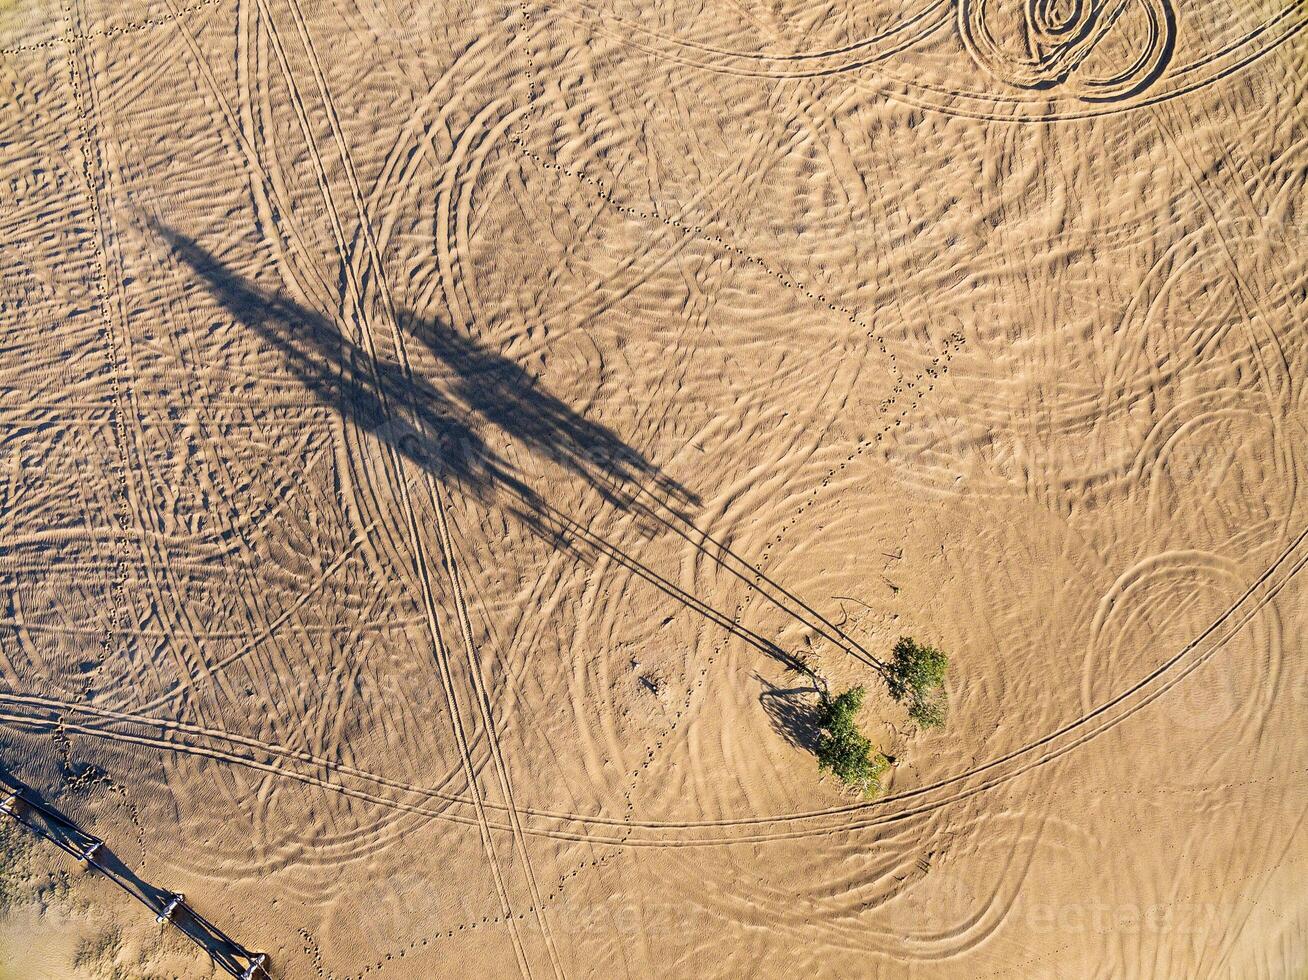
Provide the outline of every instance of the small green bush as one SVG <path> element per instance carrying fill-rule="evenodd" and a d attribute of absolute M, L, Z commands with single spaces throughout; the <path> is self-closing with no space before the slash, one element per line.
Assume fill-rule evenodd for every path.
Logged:
<path fill-rule="evenodd" d="M 924 727 L 937 727 L 944 723 L 947 712 L 947 696 L 943 686 L 948 666 L 948 657 L 937 648 L 921 644 L 909 637 L 900 637 L 893 650 L 893 658 L 887 668 L 887 682 L 891 695 L 898 701 L 905 704 L 912 719 Z"/>
<path fill-rule="evenodd" d="M 819 720 L 820 733 L 817 748 L 819 768 L 831 772 L 845 785 L 870 798 L 880 791 L 880 779 L 889 764 L 881 753 L 874 754 L 871 742 L 857 730 L 855 716 L 863 702 L 865 692 L 862 686 L 856 686 L 825 702 Z"/>
<path fill-rule="evenodd" d="M 865 695 L 865 689 L 860 685 L 843 692 L 834 698 L 825 700 L 819 722 L 820 727 L 830 730 L 847 730 L 855 727 L 855 716 L 863 703 Z"/>

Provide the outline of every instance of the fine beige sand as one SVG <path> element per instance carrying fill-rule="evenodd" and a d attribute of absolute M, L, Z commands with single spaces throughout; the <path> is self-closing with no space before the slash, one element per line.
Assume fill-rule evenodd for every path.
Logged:
<path fill-rule="evenodd" d="M 1308 573 L 1308 198 L 1308 9 L 1301 0 L 883 0 L 829 4 L 736 0 L 0 0 L 0 781 L 51 808 L 0 820 L 0 977 L 224 977 L 265 951 L 271 978 L 1302 978 L 1308 968 Z M 818 687 L 798 657 L 834 690 L 866 684 L 862 729 L 896 761 L 880 799 L 858 800 L 819 773 L 813 753 Z M 903 633 L 950 653 L 948 724 L 921 731 L 888 695 L 877 668 Z M 153 917 L 172 891 L 186 894 L 174 928 Z M 102 865 L 75 858 L 98 838 Z"/>

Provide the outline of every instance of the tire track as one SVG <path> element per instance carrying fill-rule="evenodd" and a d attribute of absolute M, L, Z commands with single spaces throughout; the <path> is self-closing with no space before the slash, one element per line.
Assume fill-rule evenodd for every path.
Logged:
<path fill-rule="evenodd" d="M 514 834 L 515 846 L 527 880 L 536 917 L 555 976 L 561 980 L 563 973 L 554 939 L 541 910 L 543 905 L 514 804 L 510 780 L 497 735 L 472 632 L 466 597 L 453 551 L 443 497 L 433 475 L 427 471 L 425 481 L 436 512 L 441 545 L 441 559 L 448 576 L 469 666 L 469 671 L 488 744 Z M 290 0 L 290 7 L 318 89 L 319 98 L 326 113 L 349 186 L 358 224 L 373 272 L 372 280 L 377 287 L 405 377 L 413 376 L 393 297 L 390 291 L 382 259 L 332 97 L 297 0 Z M 410 414 L 419 420 L 420 430 L 425 430 L 425 417 L 410 403 Z"/>
<path fill-rule="evenodd" d="M 1122 105 L 1113 103 L 1088 109 L 1079 101 L 1074 109 L 1049 110 L 1050 99 L 970 92 L 897 76 L 882 65 L 893 56 L 926 39 L 943 24 L 933 24 L 889 52 L 844 65 L 793 71 L 735 68 L 667 52 L 635 37 L 653 33 L 636 22 L 611 16 L 604 20 L 591 7 L 579 16 L 560 6 L 552 8 L 566 19 L 594 29 L 622 45 L 642 51 L 664 62 L 717 74 L 760 79 L 806 78 L 849 76 L 851 85 L 917 108 L 980 121 L 1031 123 L 1085 120 L 1146 107 L 1179 98 L 1226 79 L 1256 61 L 1307 26 L 1308 19 L 1299 19 L 1253 48 L 1251 44 L 1302 10 L 1300 4 L 1290 4 L 1263 23 L 1214 52 L 1168 72 L 1163 79 L 1164 86 L 1171 79 L 1173 87 L 1164 91 L 1162 84 L 1151 90 L 1154 94 L 1137 98 Z M 1230 60 L 1207 75 L 1185 81 L 1186 77 L 1225 59 Z M 850 74 L 865 68 L 875 68 L 873 79 L 863 79 Z M 1010 107 L 1007 113 L 998 110 L 1001 106 Z"/>
<path fill-rule="evenodd" d="M 845 74 L 883 62 L 923 41 L 949 23 L 948 4 L 937 2 L 907 20 L 903 25 L 872 40 L 824 54 L 782 56 L 756 55 L 752 60 L 786 62 L 829 59 L 839 54 L 850 54 L 862 51 L 879 40 L 894 40 L 889 47 L 846 62 L 805 68 L 735 67 L 668 53 L 647 42 L 635 40 L 639 34 L 658 42 L 671 42 L 673 46 L 704 49 L 699 45 L 685 42 L 653 31 L 638 22 L 610 15 L 606 17 L 598 10 L 578 0 L 582 13 L 577 15 L 560 4 L 546 4 L 561 16 L 577 24 L 592 28 L 625 45 L 641 50 L 666 62 L 719 74 L 772 80 L 814 78 Z M 904 40 L 896 37 L 910 28 L 916 31 Z"/>
<path fill-rule="evenodd" d="M 108 363 L 112 400 L 112 425 L 118 462 L 113 499 L 120 533 L 111 585 L 110 620 L 97 662 L 102 666 L 122 629 L 124 613 L 133 608 L 126 592 L 130 530 L 134 522 L 141 532 L 141 569 L 160 608 L 167 606 L 163 589 L 154 573 L 154 565 L 147 553 L 155 540 L 141 512 L 143 498 L 133 480 L 133 446 L 138 453 L 143 434 L 139 425 L 140 412 L 131 378 L 130 337 L 120 337 L 110 309 L 112 290 L 108 270 L 107 244 L 111 239 L 109 224 L 100 202 L 100 188 L 104 185 L 106 173 L 97 130 L 90 119 L 95 110 L 95 94 L 78 65 L 85 58 L 72 30 L 76 20 L 72 8 L 66 0 L 64 10 L 67 28 L 66 53 L 83 157 L 83 178 L 97 236 L 91 245 L 95 270 L 95 291 Z M 197 670 L 171 642 L 166 643 L 181 677 L 192 687 L 191 678 L 205 671 L 202 656 Z M 124 404 L 131 405 L 136 423 L 135 439 L 128 431 Z M 197 715 L 204 721 L 197 705 Z"/>
<path fill-rule="evenodd" d="M 237 591 L 251 622 L 258 627 L 259 639 L 246 647 L 237 655 L 211 668 L 211 674 L 221 672 L 227 664 L 244 656 L 269 637 L 304 605 L 306 599 L 326 580 L 326 575 L 272 624 L 254 598 L 263 593 L 251 576 L 253 551 L 243 525 L 254 528 L 263 520 L 274 516 L 285 503 L 287 495 L 274 493 L 274 497 L 280 501 L 276 507 L 261 508 L 244 519 L 233 509 L 229 509 L 230 528 L 247 560 L 237 562 L 237 574 L 248 586 Z M 189 395 L 187 403 L 197 405 L 193 417 L 201 449 L 212 465 L 210 471 L 218 473 L 226 486 L 225 496 L 229 500 L 237 499 L 236 479 L 226 457 L 215 451 L 217 441 L 205 412 L 197 406 L 206 404 L 212 392 L 204 374 L 188 371 L 184 383 Z M 190 308 L 183 295 L 175 291 L 170 300 L 173 309 L 180 310 L 192 329 L 185 334 L 191 340 L 190 349 L 194 365 L 201 363 L 203 358 L 194 341 L 197 332 Z M 178 364 L 185 368 L 187 361 L 176 330 L 168 332 Z M 175 686 L 173 691 L 151 702 L 148 710 L 162 703 L 174 702 L 186 689 Z M 193 627 L 190 635 L 203 659 L 203 644 L 197 631 Z M 337 561 L 334 567 L 339 567 L 354 549 L 349 547 Z M 159 211 L 157 198 L 151 195 L 150 206 L 157 218 Z M 175 284 L 175 267 L 170 264 L 169 284 Z M 133 159 L 142 159 L 140 151 L 127 154 Z M 314 469 L 311 461 L 305 468 L 306 475 Z M 282 649 L 282 655 L 290 663 L 290 656 Z M 138 209 L 144 212 L 145 204 L 137 203 Z M 128 171 L 124 170 L 124 180 L 130 180 Z M 134 193 L 133 200 L 139 202 L 139 195 Z M 235 796 L 237 787 L 228 788 Z M 226 693 L 230 700 L 232 693 L 229 689 Z M 230 551 L 225 557 L 235 557 Z M 130 131 L 125 125 L 119 129 Z"/>
<path fill-rule="evenodd" d="M 652 836 L 586 834 L 552 827 L 524 826 L 525 834 L 564 840 L 645 847 L 719 846 L 775 842 L 823 834 L 850 832 L 902 821 L 969 799 L 1065 756 L 1142 711 L 1214 656 L 1308 565 L 1308 531 L 1307 527 L 1223 614 L 1187 645 L 1132 686 L 1061 727 L 1003 755 L 923 787 L 868 802 L 775 816 L 699 821 L 636 821 L 522 808 L 521 813 L 543 820 L 613 829 L 656 831 Z M 412 794 L 461 803 L 475 802 L 448 794 L 438 794 L 356 769 L 229 733 L 209 732 L 172 719 L 149 718 L 39 696 L 0 691 L 0 703 L 11 708 L 0 720 L 42 730 L 54 725 L 95 737 L 202 755 L 304 782 L 374 804 L 473 826 L 477 819 L 387 797 L 236 754 L 167 737 L 130 735 L 68 721 L 64 715 L 81 715 L 114 723 L 133 724 L 247 746 L 289 761 L 299 761 Z M 797 829 L 751 832 L 733 836 L 707 836 L 704 831 L 793 826 Z M 508 821 L 487 823 L 491 829 L 511 831 Z"/>
<path fill-rule="evenodd" d="M 408 532 L 420 588 L 428 632 L 440 664 L 442 680 L 447 692 L 447 702 L 465 774 L 480 815 L 483 803 L 474 772 L 448 665 L 448 657 L 437 619 L 435 604 L 426 570 L 426 557 L 420 542 L 416 519 L 405 482 L 397 477 L 402 470 L 393 446 L 387 444 L 386 453 L 390 483 L 398 489 L 407 518 Z M 325 171 L 287 58 L 265 2 L 259 0 L 260 13 L 269 24 L 267 35 L 292 95 L 291 101 L 313 160 L 321 194 L 337 240 L 338 252 L 344 262 L 349 253 L 339 216 L 326 181 Z M 178 17 L 177 24 L 245 157 L 250 170 L 264 182 L 271 199 L 281 202 L 274 183 L 260 163 L 256 151 L 237 122 L 194 39 Z M 480 835 L 491 862 L 492 874 L 522 973 L 531 976 L 499 869 L 489 827 L 479 819 Z M 345 263 L 346 298 L 360 315 L 364 341 L 375 383 L 378 378 L 376 352 L 369 332 L 357 280 L 349 274 L 349 265 Z M 305 255 L 309 254 L 293 223 L 278 223 L 286 229 Z M 378 386 L 379 399 L 386 414 L 391 415 L 388 394 Z M 318 276 L 324 295 L 330 292 L 325 279 Z M 278 212 L 285 217 L 295 212 L 281 205 Z M 171 7 L 175 8 L 174 0 L 168 0 Z"/>
<path fill-rule="evenodd" d="M 1249 338 L 1252 351 L 1258 362 L 1265 395 L 1270 408 L 1284 414 L 1293 399 L 1293 370 L 1286 352 L 1269 319 L 1265 308 L 1249 285 L 1225 237 L 1221 233 L 1222 221 L 1219 213 L 1204 191 L 1203 182 L 1184 152 L 1179 140 L 1166 121 L 1162 110 L 1154 110 L 1151 114 L 1160 133 L 1172 146 L 1190 177 L 1196 196 L 1211 219 L 1228 266 L 1244 316 L 1242 323 Z M 1249 325 L 1259 321 L 1277 356 L 1276 372 L 1265 360 L 1260 339 Z"/>
<path fill-rule="evenodd" d="M 138 21 L 129 21 L 119 25 L 82 32 L 69 31 L 60 36 L 29 44 L 4 47 L 0 47 L 0 54 L 9 55 L 47 49 L 71 42 L 85 42 L 137 33 L 169 25 L 174 22 L 175 17 L 165 18 L 144 18 Z M 192 13 L 228 1 L 226 0 L 196 0 L 198 1 L 179 10 L 176 16 Z"/>
<path fill-rule="evenodd" d="M 388 395 L 381 386 L 376 347 L 369 329 L 369 319 L 360 282 L 354 270 L 338 210 L 332 198 L 323 163 L 307 119 L 307 112 L 266 2 L 259 0 L 260 8 L 268 22 L 268 36 L 283 71 L 317 174 L 324 203 L 328 210 L 354 308 L 359 315 L 364 341 L 385 415 L 391 417 Z M 318 58 L 297 4 L 292 0 L 290 6 L 351 191 L 361 234 L 365 240 L 403 371 L 411 379 L 411 372 L 368 219 L 363 209 L 362 197 L 331 97 Z M 396 481 L 410 528 L 410 544 L 414 551 L 433 643 L 441 664 L 442 675 L 470 790 L 477 801 L 479 818 L 484 823 L 483 804 L 461 720 L 448 661 L 449 652 L 437 622 L 435 601 L 407 482 Z M 530 978 L 531 970 L 517 927 L 489 831 L 483 828 L 483 841 L 521 971 Z M 544 935 L 556 976 L 562 976 L 556 951 L 541 912 L 536 914 Z M 425 480 L 435 503 L 439 522 L 444 523 L 443 507 L 429 472 Z M 485 730 L 503 784 L 508 780 L 499 767 L 498 746 L 493 728 Z M 515 836 L 534 895 L 536 887 L 520 836 Z M 403 471 L 393 446 L 387 446 L 396 472 Z M 425 431 L 425 420 L 409 406 L 411 415 L 419 420 L 420 431 Z M 449 569 L 453 560 L 446 549 L 442 563 Z M 473 662 L 474 686 L 480 675 Z M 455 605 L 462 601 L 456 583 Z M 469 647 L 469 660 L 475 659 Z"/>

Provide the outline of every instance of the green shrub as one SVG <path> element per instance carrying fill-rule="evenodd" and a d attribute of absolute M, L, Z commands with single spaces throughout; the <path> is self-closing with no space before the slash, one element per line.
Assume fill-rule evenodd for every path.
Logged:
<path fill-rule="evenodd" d="M 855 716 L 863 703 L 865 695 L 865 689 L 860 685 L 843 692 L 833 699 L 825 699 L 819 719 L 819 726 L 828 730 L 849 730 L 855 728 Z"/>
<path fill-rule="evenodd" d="M 824 701 L 819 721 L 820 732 L 817 748 L 819 768 L 831 772 L 845 785 L 870 798 L 880 791 L 880 779 L 888 765 L 884 756 L 874 752 L 870 741 L 858 731 L 855 716 L 862 704 L 865 692 L 861 686 L 848 689 L 835 698 Z"/>
<path fill-rule="evenodd" d="M 948 657 L 937 648 L 921 644 L 909 637 L 900 637 L 893 650 L 893 658 L 887 668 L 887 683 L 892 696 L 907 707 L 910 717 L 924 727 L 935 727 L 943 724 L 947 713 L 947 696 L 943 686 L 948 666 Z"/>

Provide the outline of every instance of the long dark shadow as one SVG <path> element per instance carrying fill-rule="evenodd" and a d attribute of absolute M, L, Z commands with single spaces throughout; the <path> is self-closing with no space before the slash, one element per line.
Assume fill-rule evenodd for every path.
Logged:
<path fill-rule="evenodd" d="M 837 645 L 857 650 L 881 668 L 881 662 L 810 605 L 693 523 L 681 505 L 696 505 L 699 499 L 652 467 L 646 459 L 617 439 L 610 430 L 583 418 L 536 384 L 534 379 L 513 362 L 488 352 L 442 323 L 405 318 L 407 330 L 425 344 L 441 362 L 457 372 L 459 393 L 481 416 L 510 431 L 555 460 L 568 463 L 574 471 L 587 473 L 606 499 L 678 535 L 746 584 L 766 595 L 759 583 L 768 584 L 840 638 L 829 636 Z M 773 596 L 767 597 L 789 614 L 802 619 Z M 599 464 L 597 478 L 586 464 Z M 664 495 L 660 497 L 647 487 L 650 482 Z"/>
<path fill-rule="evenodd" d="M 868 666 L 882 672 L 884 664 L 815 609 L 694 524 L 685 510 L 698 504 L 698 498 L 608 428 L 574 411 L 516 363 L 441 323 L 402 310 L 399 327 L 433 355 L 439 367 L 435 381 L 393 361 L 374 356 L 343 334 L 334 320 L 278 292 L 270 292 L 237 275 L 195 240 L 152 221 L 152 228 L 203 280 L 216 300 L 237 320 L 282 354 L 294 375 L 315 395 L 410 460 L 484 500 L 503 491 L 509 510 L 552 545 L 575 551 L 579 542 L 620 562 L 674 598 L 791 667 L 795 659 L 766 639 L 671 583 L 548 502 L 481 435 L 485 426 L 495 426 L 537 455 L 584 479 L 606 502 L 634 516 L 643 529 L 669 529 L 781 609 Z"/>
<path fill-rule="evenodd" d="M 759 698 L 759 703 L 772 722 L 775 730 L 793 745 L 809 752 L 815 752 L 819 742 L 821 714 L 821 700 L 826 691 L 816 683 L 801 687 L 782 688 L 769 682 L 757 673 L 756 678 L 762 688 Z"/>

